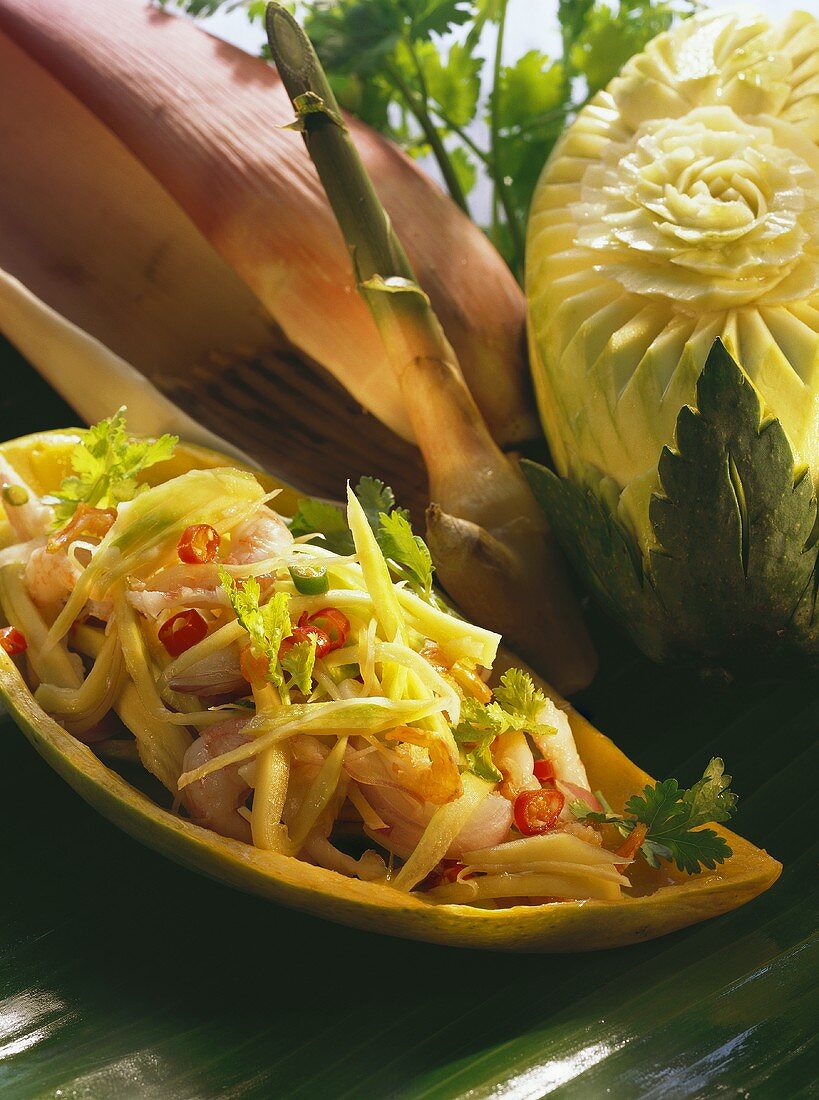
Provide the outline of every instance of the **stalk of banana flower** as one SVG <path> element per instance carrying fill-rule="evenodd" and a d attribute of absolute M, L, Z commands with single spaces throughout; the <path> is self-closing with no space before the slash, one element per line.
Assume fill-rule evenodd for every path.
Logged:
<path fill-rule="evenodd" d="M 134 155 L 250 289 L 294 344 L 328 369 L 365 406 L 406 439 L 412 433 L 397 384 L 384 368 L 384 351 L 368 312 L 355 293 L 351 266 L 308 157 L 275 126 L 290 120 L 289 102 L 276 74 L 266 63 L 213 38 L 189 22 L 133 0 L 0 0 L 0 30 L 48 72 Z M 407 157 L 366 126 L 350 121 L 350 128 L 387 209 L 406 242 L 420 279 L 464 365 L 477 398 L 497 439 L 505 445 L 536 435 L 523 350 L 524 301 L 513 277 L 485 237 Z M 20 98 L 5 72 L 0 71 L 4 97 L 20 105 Z M 49 166 L 58 180 L 65 166 L 62 157 Z M 45 182 L 31 174 L 29 183 L 34 191 Z M 259 116 L 273 124 L 260 136 Z M 41 139 L 34 132 L 28 136 L 32 149 Z"/>
<path fill-rule="evenodd" d="M 266 27 L 272 54 L 297 114 L 292 128 L 301 131 L 355 265 L 358 289 L 373 315 L 428 471 L 432 504 L 427 512 L 429 545 L 442 585 L 467 616 L 502 632 L 511 645 L 567 693 L 586 686 L 594 672 L 595 657 L 561 559 L 518 467 L 504 455 L 493 440 L 465 382 L 458 361 L 367 174 L 314 49 L 292 15 L 276 3 L 267 4 Z"/>

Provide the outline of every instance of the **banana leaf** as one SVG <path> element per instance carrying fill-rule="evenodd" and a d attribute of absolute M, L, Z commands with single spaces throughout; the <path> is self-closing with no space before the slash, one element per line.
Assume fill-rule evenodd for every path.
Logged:
<path fill-rule="evenodd" d="M 165 862 L 107 824 L 72 793 L 29 748 L 9 721 L 0 724 L 0 812 L 4 837 L 5 888 L 0 898 L 0 1093 L 5 1097 L 372 1097 L 708 1096 L 749 1092 L 753 1098 L 810 1095 L 815 1068 L 816 968 L 815 840 L 810 826 L 819 703 L 813 680 L 707 686 L 672 668 L 657 669 L 629 648 L 611 625 L 598 625 L 604 671 L 579 705 L 649 772 L 693 780 L 703 759 L 718 750 L 729 761 L 743 799 L 735 828 L 785 862 L 785 873 L 775 888 L 740 910 L 659 940 L 601 954 L 535 957 L 452 950 L 358 933 L 243 896 Z M 2 376 L 15 382 L 0 395 L 0 437 L 67 423 L 70 416 L 18 361 L 6 356 Z"/>

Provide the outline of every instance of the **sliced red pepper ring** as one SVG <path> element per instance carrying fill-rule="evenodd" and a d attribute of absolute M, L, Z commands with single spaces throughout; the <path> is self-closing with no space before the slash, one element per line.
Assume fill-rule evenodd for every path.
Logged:
<path fill-rule="evenodd" d="M 28 646 L 25 636 L 17 629 L 11 626 L 0 629 L 0 646 L 6 654 L 13 657 L 25 652 Z"/>
<path fill-rule="evenodd" d="M 565 799 L 562 793 L 555 788 L 547 788 L 539 790 L 525 790 L 518 795 L 514 805 L 514 815 L 515 823 L 519 831 L 527 836 L 540 835 L 554 828 L 565 804 Z"/>
<path fill-rule="evenodd" d="M 158 638 L 170 656 L 176 657 L 204 639 L 208 631 L 208 625 L 201 613 L 194 608 L 178 613 L 165 621 L 158 631 Z"/>
<path fill-rule="evenodd" d="M 279 651 L 280 658 L 286 654 L 297 644 L 307 641 L 312 637 L 316 639 L 316 657 L 321 658 L 325 656 L 335 648 L 324 630 L 317 626 L 312 624 L 307 612 L 303 612 L 297 626 L 293 628 L 292 634 L 282 642 Z"/>
<path fill-rule="evenodd" d="M 556 776 L 554 768 L 550 760 L 544 759 L 539 759 L 534 762 L 533 772 L 535 777 L 542 783 L 549 781 L 554 780 Z"/>
<path fill-rule="evenodd" d="M 309 617 L 310 626 L 315 626 L 322 630 L 328 638 L 332 650 L 340 648 L 345 644 L 350 631 L 350 622 L 346 615 L 335 607 L 327 607 L 316 612 Z"/>
<path fill-rule="evenodd" d="M 181 561 L 187 564 L 205 564 L 212 563 L 216 558 L 220 547 L 221 539 L 215 528 L 208 524 L 195 524 L 187 527 L 180 538 L 177 547 L 178 555 Z"/>

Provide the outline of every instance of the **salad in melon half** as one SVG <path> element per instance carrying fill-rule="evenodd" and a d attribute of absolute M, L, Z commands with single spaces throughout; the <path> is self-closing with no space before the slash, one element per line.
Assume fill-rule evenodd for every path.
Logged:
<path fill-rule="evenodd" d="M 349 924 L 447 944 L 519 950 L 590 950 L 649 938 L 735 907 L 774 883 L 779 863 L 722 827 L 736 803 L 721 761 L 713 759 L 692 789 L 654 782 L 500 646 L 500 636 L 463 620 L 435 591 L 429 552 L 386 486 L 371 478 L 349 491 L 346 508 L 302 499 L 265 477 L 167 436 L 149 441 L 128 436 L 122 411 L 86 431 L 47 433 L 0 446 L 0 484 L 6 521 L 0 529 L 0 690 L 16 722 L 46 760 L 90 803 L 133 835 L 178 861 L 250 892 Z"/>

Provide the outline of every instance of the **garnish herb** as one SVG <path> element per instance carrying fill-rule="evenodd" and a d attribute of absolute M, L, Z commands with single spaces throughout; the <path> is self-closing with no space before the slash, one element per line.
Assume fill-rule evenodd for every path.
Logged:
<path fill-rule="evenodd" d="M 379 515 L 379 529 L 376 533 L 378 544 L 385 557 L 390 561 L 401 567 L 410 585 L 420 591 L 425 597 L 430 597 L 432 586 L 433 566 L 430 552 L 422 538 L 413 533 L 411 525 L 405 513 L 397 509 L 390 514 L 383 512 Z"/>
<path fill-rule="evenodd" d="M 511 668 L 502 675 L 499 685 L 495 691 L 495 698 L 512 720 L 513 727 L 534 733 L 551 734 L 555 732 L 553 726 L 539 722 L 538 715 L 548 701 L 544 693 L 536 688 L 531 676 L 518 668 Z"/>
<path fill-rule="evenodd" d="M 502 774 L 494 763 L 491 754 L 491 745 L 497 736 L 509 728 L 506 717 L 501 709 L 495 702 L 484 706 L 474 699 L 467 698 L 462 701 L 460 721 L 457 726 L 452 727 L 456 743 L 465 749 L 465 757 L 468 768 L 480 778 L 492 783 L 501 782 L 503 778 Z"/>
<path fill-rule="evenodd" d="M 279 655 L 279 650 L 284 639 L 290 636 L 292 629 L 288 608 L 290 596 L 285 592 L 276 592 L 265 604 L 260 604 L 260 586 L 256 577 L 250 576 L 239 586 L 225 569 L 219 568 L 219 578 L 238 620 L 249 636 L 254 656 L 266 658 L 268 665 L 268 680 L 281 690 L 286 687 Z"/>
<path fill-rule="evenodd" d="M 292 678 L 292 684 L 305 696 L 310 694 L 312 687 L 312 677 L 316 656 L 317 642 L 315 637 L 310 637 L 309 639 L 297 642 L 282 655 L 280 661 L 282 669 L 290 674 Z"/>
<path fill-rule="evenodd" d="M 103 420 L 83 432 L 80 443 L 72 449 L 71 462 L 74 475 L 64 478 L 56 495 L 55 517 L 58 528 L 70 520 L 81 502 L 95 508 L 112 508 L 133 498 L 148 487 L 137 483 L 137 476 L 148 468 L 171 457 L 178 438 L 167 433 L 154 440 L 136 440 L 126 432 L 125 410 L 123 406 L 112 417 Z"/>
<path fill-rule="evenodd" d="M 508 56 L 506 31 L 513 0 L 334 0 L 296 3 L 296 12 L 312 40 L 340 105 L 403 147 L 412 157 L 432 156 L 453 200 L 468 212 L 472 193 L 481 174 L 492 185 L 487 233 L 518 275 L 522 270 L 524 232 L 531 195 L 543 165 L 562 129 L 587 99 L 610 81 L 625 61 L 678 16 L 690 15 L 699 6 L 696 0 L 622 0 L 614 7 L 602 0 L 560 0 L 557 8 L 562 52 L 555 58 L 535 48 L 514 59 Z M 263 20 L 265 3 L 253 0 L 173 0 L 192 15 L 209 16 L 222 7 L 245 7 L 251 20 Z M 481 96 L 481 84 L 489 76 L 489 97 Z M 447 46 L 444 36 L 457 38 Z"/>
<path fill-rule="evenodd" d="M 702 778 L 688 790 L 680 789 L 676 780 L 670 779 L 645 787 L 642 794 L 632 796 L 625 805 L 625 815 L 596 812 L 580 800 L 571 803 L 570 808 L 576 817 L 593 822 L 613 824 L 624 837 L 628 837 L 640 822 L 646 827 L 646 834 L 639 850 L 651 867 L 658 867 L 660 859 L 674 862 L 680 870 L 692 874 L 699 873 L 703 866 L 712 869 L 730 857 L 733 852 L 725 840 L 712 830 L 698 828 L 706 822 L 727 822 L 736 810 L 737 796 L 730 789 L 731 776 L 724 774 L 724 762 L 718 758 L 712 758 Z"/>
<path fill-rule="evenodd" d="M 290 530 L 294 537 L 318 534 L 323 536 L 322 545 L 334 553 L 344 555 L 354 553 L 353 541 L 343 511 L 333 504 L 312 498 L 303 498 L 298 501 L 297 512 L 289 522 Z"/>
<path fill-rule="evenodd" d="M 538 712 L 547 701 L 545 695 L 536 688 L 531 676 L 519 669 L 510 669 L 501 677 L 501 681 L 495 692 L 495 701 L 485 705 L 472 698 L 465 698 L 462 703 L 460 721 L 452 730 L 456 743 L 465 748 L 466 765 L 479 777 L 491 782 L 500 782 L 503 776 L 492 760 L 491 746 L 496 737 L 511 729 L 540 734 L 554 734 L 554 728 L 538 721 Z"/>
<path fill-rule="evenodd" d="M 362 477 L 355 489 L 355 494 L 376 537 L 379 547 L 396 574 L 427 599 L 432 595 L 433 566 L 430 553 L 424 541 L 412 532 L 409 511 L 397 505 L 393 490 L 377 478 Z M 317 533 L 323 536 L 322 544 L 336 553 L 344 555 L 354 553 L 353 540 L 342 509 L 326 502 L 307 498 L 299 500 L 296 514 L 290 522 L 290 530 L 296 537 Z"/>

